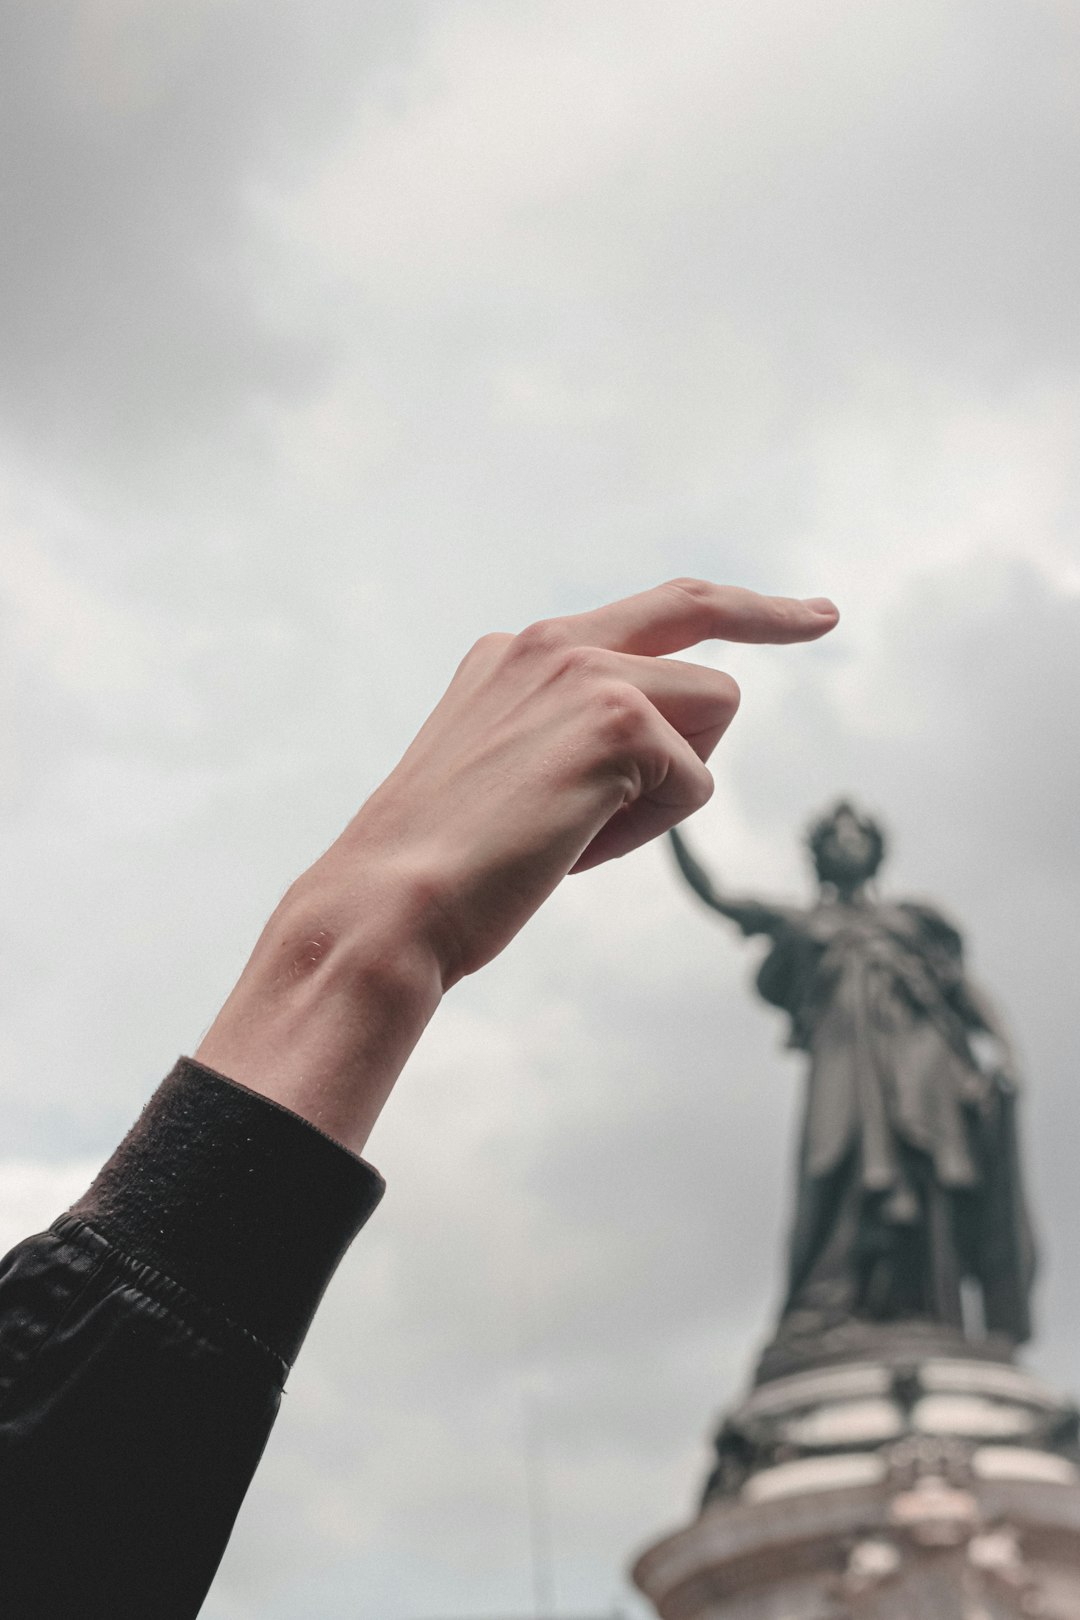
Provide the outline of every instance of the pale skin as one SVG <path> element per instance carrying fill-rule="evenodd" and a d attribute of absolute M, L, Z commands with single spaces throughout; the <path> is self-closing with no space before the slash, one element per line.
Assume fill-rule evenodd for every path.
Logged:
<path fill-rule="evenodd" d="M 707 802 L 714 786 L 707 762 L 737 712 L 740 691 L 730 675 L 668 656 L 711 639 L 759 643 L 816 641 L 838 622 L 832 602 L 762 596 L 743 589 L 683 578 L 586 613 L 537 622 L 519 633 L 486 635 L 465 656 L 448 689 L 399 763 L 326 852 L 293 883 L 269 920 L 234 990 L 194 1054 L 199 1061 L 289 1108 L 356 1152 L 360 1152 L 401 1070 L 447 989 L 497 956 L 567 875 L 622 855 L 663 834 Z"/>

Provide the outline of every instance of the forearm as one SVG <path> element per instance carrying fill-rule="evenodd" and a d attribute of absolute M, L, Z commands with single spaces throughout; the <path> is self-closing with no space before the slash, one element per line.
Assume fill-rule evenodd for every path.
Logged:
<path fill-rule="evenodd" d="M 781 920 L 779 912 L 755 900 L 738 899 L 719 892 L 712 879 L 694 857 L 677 829 L 672 829 L 669 836 L 679 870 L 697 897 L 710 909 L 736 924 L 744 935 L 775 932 Z"/>
<path fill-rule="evenodd" d="M 780 913 L 775 909 L 753 900 L 727 899 L 715 908 L 736 924 L 745 936 L 761 934 L 776 934 L 782 920 Z"/>
<path fill-rule="evenodd" d="M 442 997 L 444 973 L 430 939 L 426 913 L 432 899 L 420 882 L 395 873 L 349 881 L 338 846 L 293 885 L 268 922 L 243 974 L 195 1053 L 198 1060 L 300 1115 L 354 1152 L 360 1152 L 396 1080 Z"/>

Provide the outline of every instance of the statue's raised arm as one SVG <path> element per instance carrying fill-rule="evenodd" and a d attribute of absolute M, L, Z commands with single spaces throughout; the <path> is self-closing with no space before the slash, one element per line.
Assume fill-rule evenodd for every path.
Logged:
<path fill-rule="evenodd" d="M 766 934 L 775 935 L 784 925 L 790 914 L 787 909 L 753 899 L 729 897 L 721 893 L 713 879 L 690 851 L 684 839 L 677 829 L 671 829 L 669 836 L 679 870 L 690 887 L 707 906 L 736 923 L 744 935 Z"/>

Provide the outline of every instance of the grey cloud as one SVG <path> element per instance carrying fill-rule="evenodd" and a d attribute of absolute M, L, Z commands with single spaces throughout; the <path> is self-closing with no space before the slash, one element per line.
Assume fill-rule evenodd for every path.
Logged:
<path fill-rule="evenodd" d="M 5 246 L 0 277 L 0 334 L 6 431 L 48 457 L 50 451 L 136 461 L 172 442 L 215 432 L 250 395 L 309 387 L 325 357 L 260 311 L 244 194 L 267 164 L 289 166 L 341 117 L 364 87 L 391 78 L 415 23 L 412 6 L 349 6 L 326 0 L 298 11 L 286 5 L 258 5 L 197 6 L 170 19 L 151 6 L 12 6 L 0 26 L 0 59 L 5 65 L 0 140 Z"/>
<path fill-rule="evenodd" d="M 881 809 L 896 833 L 891 886 L 936 897 L 968 931 L 975 965 L 1017 1022 L 1031 1075 L 1026 1119 L 1047 1263 L 1033 1363 L 1069 1382 L 1080 1304 L 1072 1263 L 1075 1040 L 1068 996 L 1076 909 L 1075 554 L 1075 209 L 1061 204 L 1075 158 L 1076 25 L 1068 8 L 920 4 L 889 12 L 844 4 L 350 7 L 194 4 L 171 22 L 155 6 L 8 8 L 0 55 L 12 80 L 3 145 L 11 218 L 0 320 L 6 494 L 25 548 L 5 569 L 5 688 L 19 696 L 18 775 L 3 786 L 11 970 L 4 979 L 4 1121 L 11 1150 L 46 1160 L 108 1151 L 177 1051 L 192 1049 L 284 886 L 332 837 L 392 762 L 474 636 L 689 572 L 838 596 L 846 615 L 831 645 L 731 652 L 746 698 L 693 838 L 732 884 L 795 893 L 808 879 L 796 842 L 805 817 L 842 789 Z M 209 1608 L 210 1620 L 525 1608 L 528 1589 L 520 1424 L 523 1389 L 543 1412 L 564 1604 L 605 1605 L 634 1546 L 690 1509 L 713 1416 L 745 1378 L 778 1296 L 800 1075 L 777 1018 L 751 999 L 752 951 L 692 907 L 659 849 L 569 884 L 498 964 L 457 991 L 428 1034 L 371 1147 L 392 1188 L 326 1300 Z"/>

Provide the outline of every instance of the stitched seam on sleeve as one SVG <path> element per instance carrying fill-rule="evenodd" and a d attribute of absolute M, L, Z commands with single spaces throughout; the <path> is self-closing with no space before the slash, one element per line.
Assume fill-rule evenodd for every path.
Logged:
<path fill-rule="evenodd" d="M 128 1253 L 95 1227 L 78 1217 L 66 1215 L 54 1222 L 51 1229 L 56 1236 L 84 1250 L 99 1251 L 100 1263 L 94 1270 L 94 1277 L 111 1270 L 127 1286 L 178 1322 L 190 1333 L 199 1336 L 199 1328 L 195 1322 L 180 1313 L 186 1305 L 206 1320 L 206 1326 L 221 1325 L 271 1362 L 279 1385 L 284 1386 L 290 1366 L 273 1348 L 219 1307 L 210 1303 L 159 1268 Z"/>

